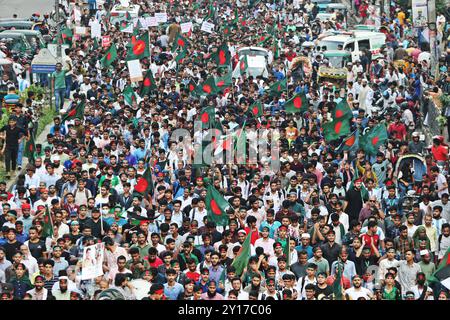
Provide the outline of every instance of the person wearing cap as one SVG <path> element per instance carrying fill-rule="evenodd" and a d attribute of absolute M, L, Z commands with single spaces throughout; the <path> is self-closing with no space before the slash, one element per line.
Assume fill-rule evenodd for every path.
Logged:
<path fill-rule="evenodd" d="M 148 293 L 148 297 L 145 297 L 141 299 L 143 300 L 166 300 L 166 298 L 164 294 L 164 288 L 163 284 L 157 283 L 153 283 L 155 284 L 152 284 Z"/>

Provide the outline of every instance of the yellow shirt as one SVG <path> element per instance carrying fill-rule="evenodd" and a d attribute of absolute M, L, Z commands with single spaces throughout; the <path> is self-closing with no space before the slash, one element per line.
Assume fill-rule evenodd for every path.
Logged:
<path fill-rule="evenodd" d="M 406 17 L 405 13 L 402 11 L 400 11 L 397 16 L 398 19 L 400 23 L 400 25 L 404 26 L 402 25 L 404 25 L 404 21 Z"/>

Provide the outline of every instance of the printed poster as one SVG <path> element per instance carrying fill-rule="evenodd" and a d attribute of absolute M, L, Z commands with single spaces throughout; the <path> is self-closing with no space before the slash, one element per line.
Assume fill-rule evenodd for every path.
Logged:
<path fill-rule="evenodd" d="M 205 21 L 202 23 L 201 30 L 202 31 L 209 33 L 213 33 L 213 32 L 215 25 L 212 23 L 210 23 Z"/>
<path fill-rule="evenodd" d="M 186 22 L 188 23 L 184 23 L 180 24 L 181 29 L 181 33 L 188 33 L 192 28 L 192 22 Z"/>
<path fill-rule="evenodd" d="M 131 82 L 136 82 L 141 81 L 143 80 L 143 76 L 140 60 L 136 59 L 137 60 L 133 60 L 127 61 L 129 73 L 130 78 Z"/>
<path fill-rule="evenodd" d="M 83 251 L 82 270 L 82 280 L 92 279 L 99 276 L 103 275 L 104 248 L 104 243 L 98 243 L 89 247 L 84 247 Z"/>

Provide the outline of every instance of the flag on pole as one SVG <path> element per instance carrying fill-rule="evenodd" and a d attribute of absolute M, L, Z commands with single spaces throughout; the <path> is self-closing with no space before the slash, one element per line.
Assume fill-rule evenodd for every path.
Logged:
<path fill-rule="evenodd" d="M 28 158 L 30 162 L 34 162 L 35 158 L 35 150 L 36 152 L 35 141 L 34 136 L 32 132 L 30 132 L 30 137 L 26 142 L 24 149 L 23 155 Z"/>
<path fill-rule="evenodd" d="M 342 136 L 347 135 L 350 133 L 350 128 L 349 119 L 339 119 L 335 120 L 324 123 L 322 127 L 325 140 L 330 141 L 335 140 Z"/>
<path fill-rule="evenodd" d="M 334 300 L 343 300 L 342 289 L 342 265 L 340 261 L 338 259 L 337 266 L 337 270 L 336 277 L 333 283 L 332 287 L 334 298 Z"/>
<path fill-rule="evenodd" d="M 241 276 L 243 272 L 243 270 L 247 267 L 251 254 L 251 238 L 252 232 L 250 232 L 247 236 L 242 245 L 236 257 L 232 263 L 231 265 L 235 268 L 236 272 L 236 276 Z"/>
<path fill-rule="evenodd" d="M 131 86 L 126 86 L 123 91 L 124 99 L 125 97 L 125 102 L 126 104 L 131 106 L 134 103 L 132 102 L 137 102 L 137 99 L 136 94 L 134 90 Z"/>
<path fill-rule="evenodd" d="M 156 83 L 154 79 L 152 71 L 149 69 L 146 73 L 146 74 L 142 82 L 139 95 L 142 97 L 145 95 L 148 95 L 152 90 L 156 90 L 157 88 Z"/>
<path fill-rule="evenodd" d="M 446 253 L 439 264 L 436 270 L 433 274 L 428 280 L 428 282 L 433 283 L 439 283 L 445 287 L 450 290 L 450 247 L 449 247 L 446 252 Z"/>
<path fill-rule="evenodd" d="M 46 206 L 46 210 L 43 219 L 43 235 L 45 235 L 45 237 L 53 237 L 53 224 L 50 211 L 49 210 L 48 206 Z"/>

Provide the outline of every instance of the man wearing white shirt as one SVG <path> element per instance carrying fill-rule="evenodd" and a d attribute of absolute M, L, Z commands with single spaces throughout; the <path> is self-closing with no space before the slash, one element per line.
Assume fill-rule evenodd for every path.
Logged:
<path fill-rule="evenodd" d="M 276 241 L 273 239 L 269 238 L 269 228 L 266 226 L 262 228 L 261 233 L 261 238 L 257 239 L 255 242 L 254 246 L 255 248 L 260 247 L 264 249 L 264 253 L 269 255 L 269 257 L 275 256 L 274 255 L 274 250 L 273 245 Z"/>

